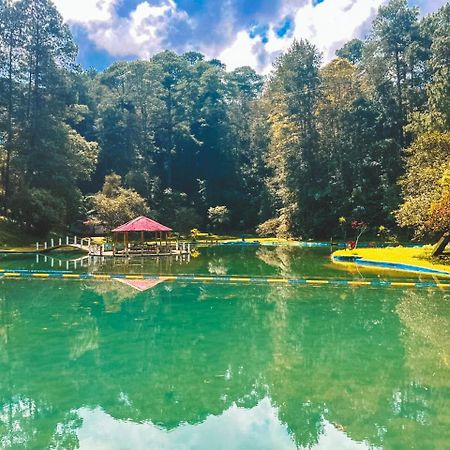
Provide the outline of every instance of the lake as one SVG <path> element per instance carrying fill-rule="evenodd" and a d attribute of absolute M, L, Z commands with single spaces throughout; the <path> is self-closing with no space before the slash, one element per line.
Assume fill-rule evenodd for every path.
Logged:
<path fill-rule="evenodd" d="M 435 289 L 406 289 L 379 287 L 310 286 L 168 281 L 142 293 L 116 281 L 60 280 L 0 280 L 0 447 L 7 449 L 171 449 L 180 450 L 259 449 L 450 449 L 450 293 Z M 330 263 L 330 248 L 221 246 L 199 249 L 200 256 L 188 260 L 82 260 L 75 269 L 71 254 L 57 254 L 53 257 L 0 256 L 0 269 L 55 269 L 98 272 L 306 277 L 332 279 L 419 280 L 413 275 L 390 274 L 372 270 L 354 271 Z"/>

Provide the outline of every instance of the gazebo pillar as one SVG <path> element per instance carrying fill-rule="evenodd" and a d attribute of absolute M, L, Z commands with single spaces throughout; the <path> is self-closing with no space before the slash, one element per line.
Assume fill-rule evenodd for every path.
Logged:
<path fill-rule="evenodd" d="M 123 238 L 124 250 L 124 254 L 128 255 L 128 232 L 124 232 Z"/>

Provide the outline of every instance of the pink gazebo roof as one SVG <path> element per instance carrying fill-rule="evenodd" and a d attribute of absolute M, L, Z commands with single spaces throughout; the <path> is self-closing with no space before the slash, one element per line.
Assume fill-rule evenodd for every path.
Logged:
<path fill-rule="evenodd" d="M 114 232 L 139 232 L 143 231 L 150 232 L 167 232 L 172 231 L 172 229 L 153 220 L 144 216 L 140 216 L 112 230 Z"/>

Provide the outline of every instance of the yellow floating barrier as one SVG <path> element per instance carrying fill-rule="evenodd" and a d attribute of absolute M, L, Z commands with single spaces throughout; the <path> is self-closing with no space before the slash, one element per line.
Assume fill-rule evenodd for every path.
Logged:
<path fill-rule="evenodd" d="M 200 275 L 170 275 L 148 274 L 125 274 L 103 273 L 69 273 L 62 271 L 36 271 L 25 269 L 18 269 L 11 271 L 0 270 L 0 278 L 66 279 L 89 280 L 130 280 L 139 281 L 144 280 L 152 282 L 177 281 L 182 283 L 189 282 L 264 284 L 287 284 L 299 286 L 360 287 L 386 288 L 387 287 L 410 288 L 433 289 L 450 289 L 450 283 L 443 283 L 436 279 L 415 282 L 409 281 L 392 281 L 375 279 L 371 280 L 319 279 L 292 278 L 282 277 L 264 277 L 230 276 Z"/>
<path fill-rule="evenodd" d="M 266 282 L 271 283 L 289 283 L 289 279 L 283 278 L 278 279 L 274 278 L 271 278 L 266 280 L 268 281 Z"/>
<path fill-rule="evenodd" d="M 369 281 L 348 281 L 348 285 L 353 286 L 366 286 L 371 285 L 371 282 Z"/>
<path fill-rule="evenodd" d="M 37 278 L 49 278 L 50 276 L 50 274 L 46 273 L 35 273 L 31 274 L 32 277 Z"/>

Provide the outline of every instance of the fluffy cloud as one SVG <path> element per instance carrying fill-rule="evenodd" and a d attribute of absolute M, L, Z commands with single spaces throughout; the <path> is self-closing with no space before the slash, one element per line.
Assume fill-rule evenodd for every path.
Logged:
<path fill-rule="evenodd" d="M 53 0 L 53 2 L 56 6 L 66 21 L 74 23 L 108 22 L 114 17 L 114 10 L 118 0 L 79 0 L 75 1 L 65 0 Z"/>
<path fill-rule="evenodd" d="M 305 38 L 311 41 L 323 52 L 324 58 L 327 61 L 333 58 L 336 50 L 346 42 L 355 37 L 364 35 L 369 29 L 373 18 L 384 0 L 336 0 L 332 2 L 323 2 L 314 7 L 309 5 L 299 10 L 296 15 L 295 22 L 295 38 Z"/>
<path fill-rule="evenodd" d="M 171 49 L 178 52 L 190 50 L 201 51 L 211 58 L 219 58 L 231 69 L 243 65 L 249 65 L 263 73 L 268 72 L 274 59 L 291 44 L 293 39 L 306 38 L 316 45 L 323 54 L 325 62 L 333 58 L 336 50 L 353 37 L 363 37 L 368 31 L 377 10 L 387 0 L 210 0 L 203 2 L 183 0 L 53 0 L 67 22 L 76 28 L 82 27 L 88 40 L 80 43 L 82 54 L 89 45 L 106 52 L 114 58 L 146 58 L 163 49 Z M 422 13 L 427 13 L 443 5 L 446 0 L 410 0 L 411 4 L 418 5 Z"/>
<path fill-rule="evenodd" d="M 140 58 L 147 58 L 152 54 L 163 49 L 167 40 L 167 34 L 178 24 L 185 26 L 190 20 L 186 12 L 178 10 L 174 0 L 164 0 L 156 4 L 145 1 L 138 4 L 127 17 L 122 17 L 117 14 L 117 9 L 120 0 L 78 0 L 74 2 L 70 0 L 55 0 L 55 4 L 68 23 L 84 27 L 88 37 L 99 49 L 105 50 L 111 55 L 117 57 L 133 56 Z"/>
<path fill-rule="evenodd" d="M 231 69 L 243 64 L 250 65 L 262 73 L 266 73 L 271 70 L 271 65 L 276 58 L 291 45 L 293 39 L 307 39 L 318 47 L 323 55 L 323 61 L 327 62 L 334 58 L 336 50 L 355 37 L 363 38 L 369 33 L 373 20 L 378 10 L 387 0 L 316 0 L 307 2 L 302 5 L 296 4 L 287 0 L 281 8 L 277 19 L 281 21 L 281 17 L 293 17 L 291 26 L 294 32 L 287 34 L 279 35 L 279 22 L 273 21 L 263 33 L 258 34 L 251 39 L 242 32 L 238 33 L 231 45 L 220 53 L 219 57 Z M 444 4 L 447 0 L 412 0 L 411 4 L 419 7 L 422 14 L 428 13 L 437 9 Z"/>
<path fill-rule="evenodd" d="M 384 0 L 334 0 L 330 2 L 324 1 L 314 5 L 309 2 L 293 10 L 284 7 L 283 13 L 293 17 L 292 23 L 293 33 L 280 36 L 278 24 L 271 24 L 268 30 L 252 38 L 247 33 L 239 32 L 231 45 L 220 53 L 219 58 L 223 60 L 229 68 L 234 68 L 245 63 L 264 73 L 270 70 L 271 64 L 278 55 L 290 46 L 294 38 L 298 39 L 305 38 L 315 44 L 322 53 L 326 63 L 335 56 L 335 51 L 352 38 L 365 34 L 369 28 L 373 17 Z"/>

